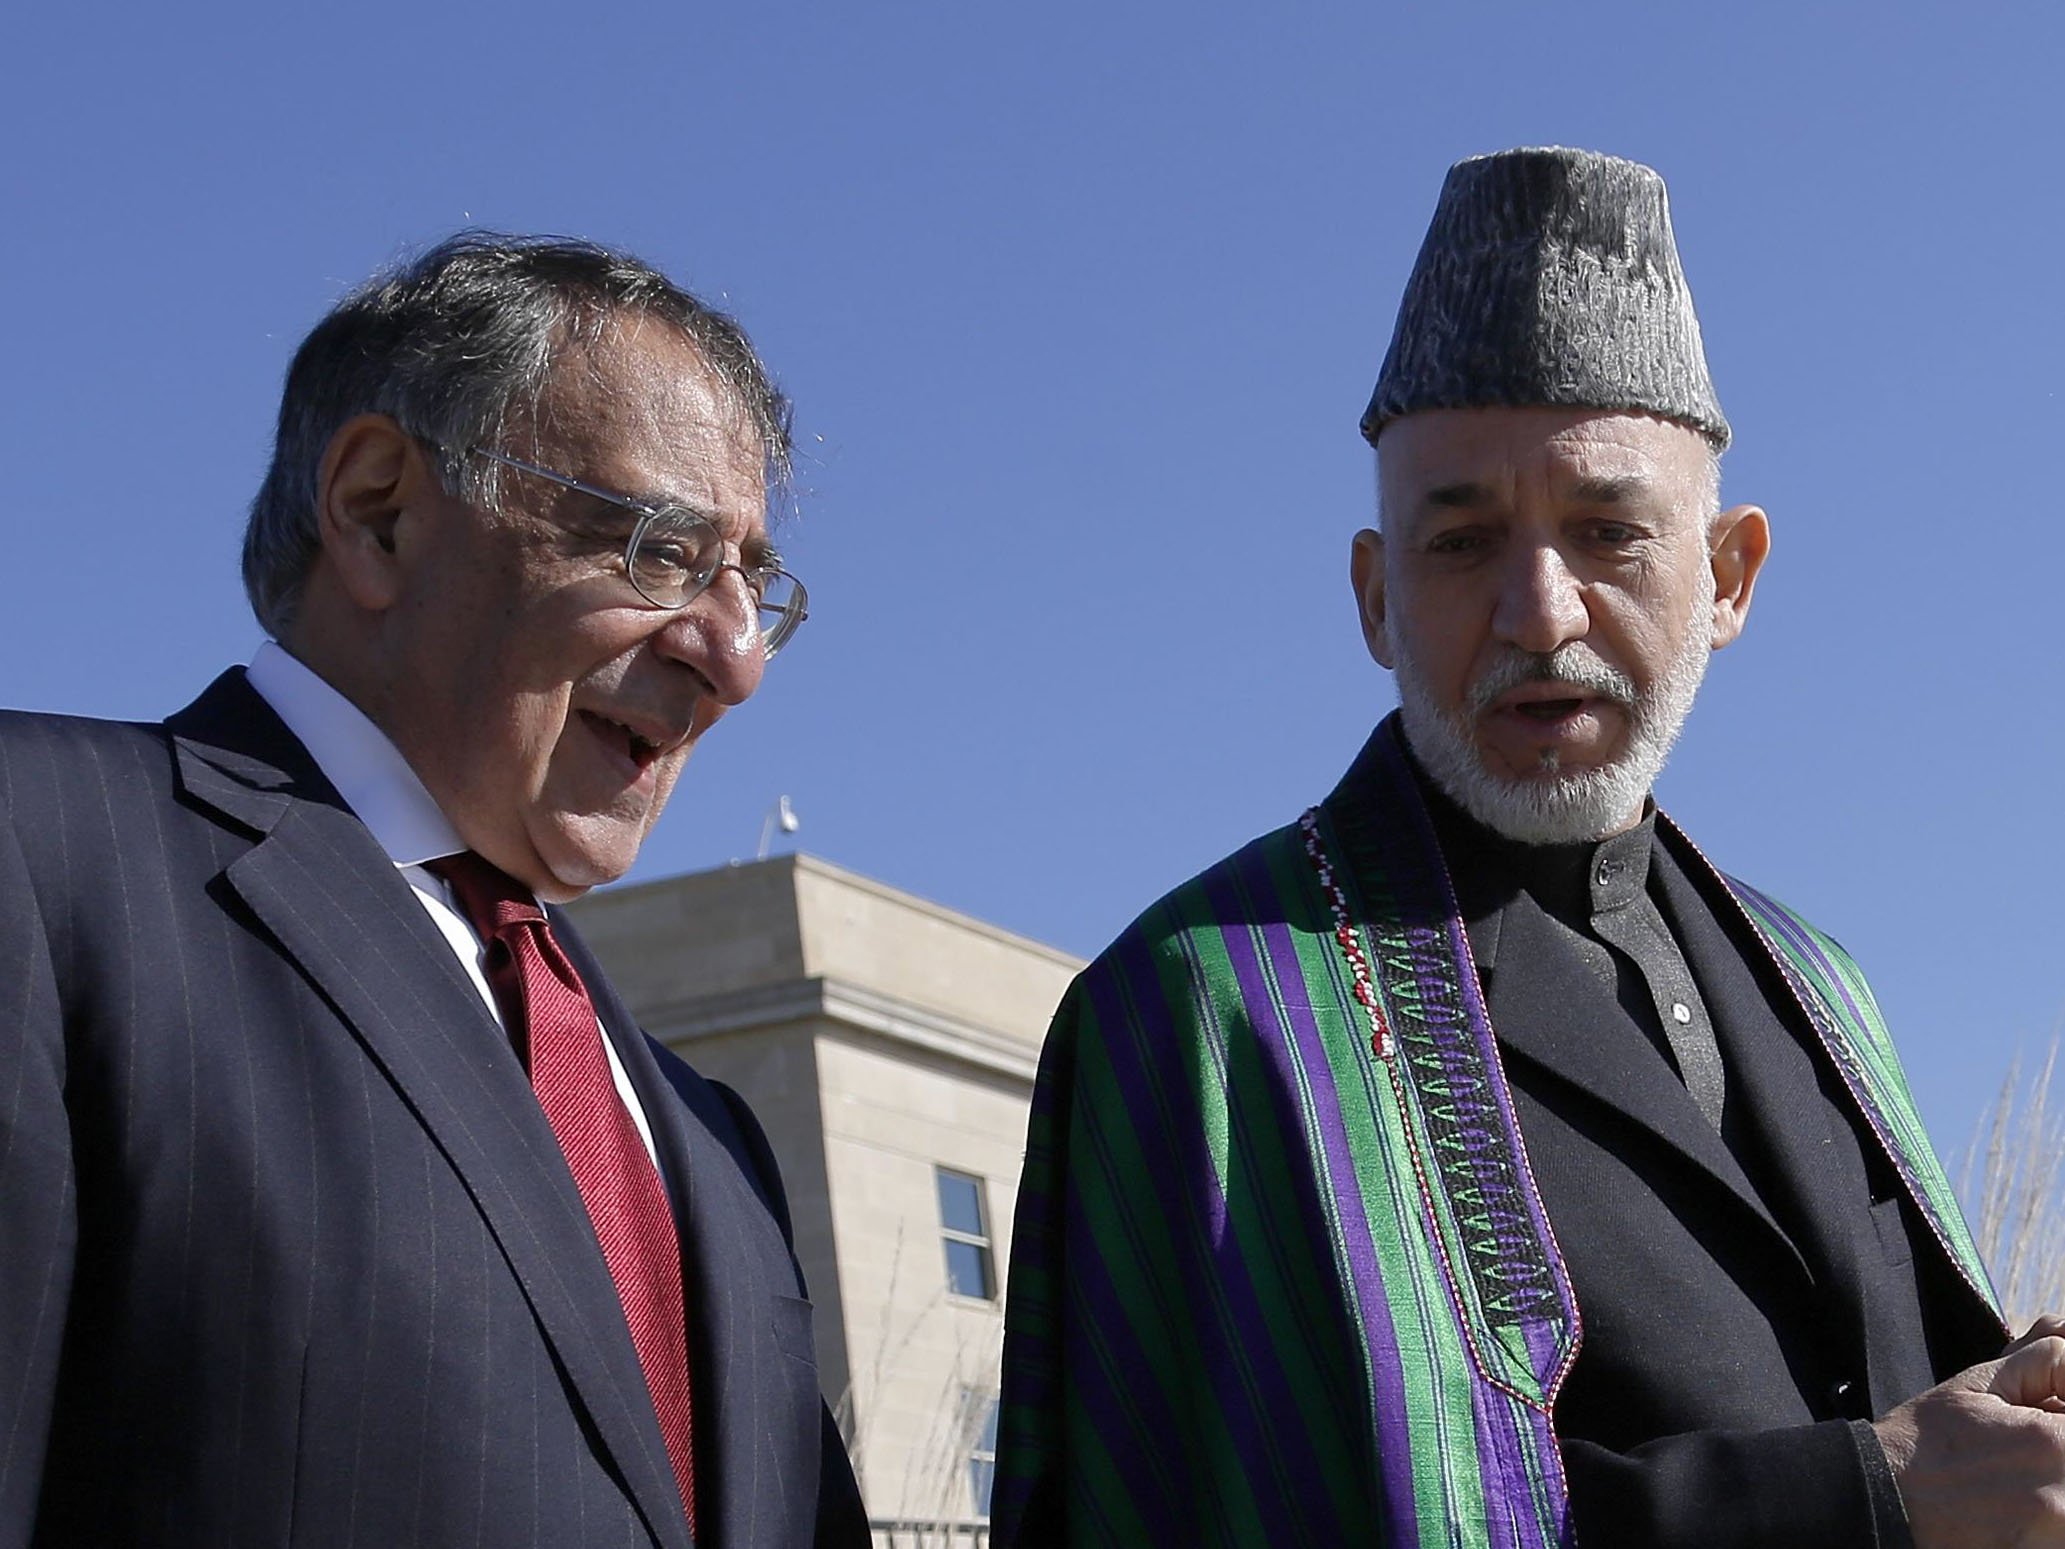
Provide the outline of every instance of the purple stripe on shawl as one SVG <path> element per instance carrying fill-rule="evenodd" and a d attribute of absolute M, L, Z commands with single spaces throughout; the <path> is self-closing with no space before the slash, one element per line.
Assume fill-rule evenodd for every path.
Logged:
<path fill-rule="evenodd" d="M 1305 1108 L 1288 1050 L 1295 1044 L 1309 1084 L 1311 1114 L 1325 1151 L 1341 1232 L 1340 1244 L 1351 1269 L 1351 1286 L 1372 1375 L 1377 1467 L 1383 1480 L 1384 1541 L 1405 1544 L 1416 1540 L 1414 1485 L 1404 1372 L 1369 1216 L 1340 1112 L 1340 1097 L 1317 1018 L 1309 1005 L 1285 1004 L 1288 1026 L 1280 1018 L 1251 939 L 1241 932 L 1226 932 L 1224 939 L 1250 1023 L 1274 1074 L 1290 1134 L 1302 1135 Z M 1280 920 L 1265 923 L 1261 931 L 1278 984 L 1306 988 L 1291 927 Z M 1330 1238 L 1316 1176 L 1310 1178 L 1308 1231 L 1321 1243 Z M 1242 880 L 1255 892 L 1271 885 L 1259 857 L 1251 857 Z M 1223 917 L 1240 918 L 1238 899 L 1216 895 L 1211 901 Z"/>
<path fill-rule="evenodd" d="M 1860 1029 L 1868 1028 L 1869 1022 L 1862 1009 L 1850 994 L 1844 978 L 1822 946 L 1804 931 L 1790 915 L 1766 896 L 1749 886 L 1724 877 L 1723 882 L 1734 890 L 1755 900 L 1759 906 L 1758 913 L 1762 921 L 1776 930 L 1796 946 L 1802 955 L 1821 965 L 1848 1012 Z"/>
<path fill-rule="evenodd" d="M 1547 1415 L 1514 1402 L 1485 1383 L 1472 1384 L 1472 1406 L 1479 1434 L 1487 1444 L 1479 1448 L 1488 1510 L 1488 1541 L 1496 1549 L 1549 1549 L 1574 1543 L 1561 1475 L 1560 1458 Z M 1553 1540 L 1545 1537 L 1536 1513 L 1534 1482 L 1526 1462 L 1530 1454 L 1543 1459 L 1543 1471 L 1552 1481 L 1551 1497 L 1562 1514 Z M 1525 1445 L 1519 1429 L 1524 1424 L 1533 1434 L 1532 1447 Z"/>
<path fill-rule="evenodd" d="M 1315 1508 L 1330 1513 L 1331 1500 L 1317 1459 L 1310 1448 L 1281 1446 L 1288 1429 L 1303 1430 L 1305 1422 L 1278 1362 L 1269 1358 L 1271 1336 L 1247 1267 L 1226 1231 L 1227 1207 L 1201 1128 L 1193 1122 L 1159 1124 L 1168 1169 L 1157 1192 L 1165 1198 L 1203 1207 L 1201 1220 L 1172 1209 L 1170 1227 L 1179 1279 L 1198 1293 L 1193 1308 L 1201 1339 L 1224 1338 L 1227 1351 L 1248 1357 L 1246 1380 L 1231 1359 L 1204 1360 L 1228 1435 L 1239 1458 L 1267 1461 L 1274 1478 L 1249 1474 L 1265 1520 L 1276 1510 L 1293 1523 Z M 1129 932 L 1111 951 L 1114 974 L 1091 985 L 1098 1016 L 1110 1027 L 1127 1026 L 1130 1008 L 1118 998 L 1120 977 L 1132 987 L 1131 1016 L 1143 1034 L 1170 1031 L 1159 974 L 1145 933 Z M 1105 1039 L 1125 1111 L 1133 1115 L 1163 1117 L 1170 1097 L 1157 1074 L 1144 1064 L 1138 1041 L 1128 1038 Z M 1215 1287 L 1233 1327 L 1224 1330 L 1209 1316 Z M 1144 1144 L 1151 1138 L 1144 1129 L 1137 1132 Z"/>

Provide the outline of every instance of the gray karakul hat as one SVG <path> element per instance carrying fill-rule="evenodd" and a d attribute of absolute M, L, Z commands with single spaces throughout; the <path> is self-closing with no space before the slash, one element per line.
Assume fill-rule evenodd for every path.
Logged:
<path fill-rule="evenodd" d="M 1687 424 L 1724 449 L 1731 434 L 1710 380 L 1690 293 L 1681 267 L 1662 178 L 1647 166 L 1594 152 L 1562 148 L 1526 148 L 1463 160 L 1451 167 L 1402 301 L 1393 337 L 1361 429 L 1372 445 L 1391 419 L 1433 408 L 1561 406 L 1644 411 Z"/>

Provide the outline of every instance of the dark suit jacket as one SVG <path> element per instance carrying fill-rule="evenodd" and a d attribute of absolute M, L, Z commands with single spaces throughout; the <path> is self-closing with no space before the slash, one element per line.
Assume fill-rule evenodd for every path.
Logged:
<path fill-rule="evenodd" d="M 1555 1406 L 1576 1530 L 1585 1545 L 1712 1549 L 1907 1542 L 1898 1501 L 1874 1441 L 1854 1428 L 1963 1367 L 1998 1354 L 2004 1332 L 1991 1308 L 1967 1287 L 1912 1206 L 1785 984 L 1725 891 L 1694 881 L 1705 869 L 1673 836 L 1659 834 L 1652 885 L 1713 1017 L 1730 1083 L 1726 1138 L 1712 1127 L 1642 1025 L 1556 939 L 1557 926 L 1527 893 L 1464 901 L 1473 952 L 1505 1058 L 1528 1155 L 1572 1280 L 1585 1332 L 1579 1358 Z M 1443 838 L 1457 866 L 1455 818 L 1447 816 Z"/>
<path fill-rule="evenodd" d="M 160 728 L 27 715 L 0 715 L 0 1545 L 128 1545 L 690 1545 L 690 1537 L 620 1304 L 569 1172 L 515 1055 L 395 868 L 238 671 Z M 564 921 L 556 922 L 648 1114 L 683 1244 L 697 1440 L 700 1549 L 866 1544 L 866 1527 L 849 1467 L 818 1392 L 809 1317 L 773 1158 L 744 1104 L 645 1039 Z"/>

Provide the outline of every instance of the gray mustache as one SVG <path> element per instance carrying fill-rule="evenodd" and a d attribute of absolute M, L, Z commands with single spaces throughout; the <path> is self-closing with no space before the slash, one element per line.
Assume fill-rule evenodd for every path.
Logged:
<path fill-rule="evenodd" d="M 1632 707 L 1638 694 L 1629 676 L 1611 667 L 1582 642 L 1572 641 L 1547 654 L 1513 651 L 1495 660 L 1468 692 L 1469 710 L 1480 715 L 1505 693 L 1540 681 L 1568 686 L 1584 694 L 1607 698 L 1624 707 Z"/>

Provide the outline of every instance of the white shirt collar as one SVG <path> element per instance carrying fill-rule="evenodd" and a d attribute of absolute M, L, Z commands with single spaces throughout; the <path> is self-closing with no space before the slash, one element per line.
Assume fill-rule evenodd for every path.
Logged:
<path fill-rule="evenodd" d="M 278 644 L 268 639 L 259 647 L 247 667 L 248 681 L 306 748 L 328 780 L 397 866 L 411 866 L 468 848 L 396 747 L 362 711 Z"/>
<path fill-rule="evenodd" d="M 247 680 L 307 749 L 319 768 L 398 868 L 415 868 L 427 861 L 468 848 L 395 746 L 363 712 L 273 640 L 260 645 L 247 667 Z M 492 1017 L 499 1023 L 504 1015 L 482 971 L 483 947 L 478 935 L 451 898 L 447 884 L 426 871 L 403 871 Z M 659 1163 L 650 1120 L 616 1048 L 598 1021 L 597 1029 L 616 1092 L 629 1113 L 656 1168 Z"/>

